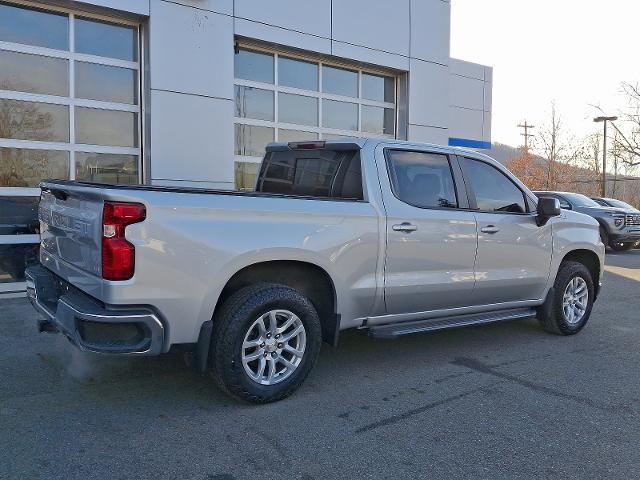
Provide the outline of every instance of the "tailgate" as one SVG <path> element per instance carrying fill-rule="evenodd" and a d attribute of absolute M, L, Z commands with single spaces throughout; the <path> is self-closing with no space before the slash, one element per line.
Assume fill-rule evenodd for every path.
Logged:
<path fill-rule="evenodd" d="M 41 231 L 41 262 L 48 268 L 64 278 L 71 281 L 81 272 L 88 273 L 97 277 L 101 277 L 101 250 L 103 201 L 97 188 L 95 192 L 87 193 L 85 188 L 75 188 L 71 186 L 45 183 L 42 187 L 39 215 Z"/>

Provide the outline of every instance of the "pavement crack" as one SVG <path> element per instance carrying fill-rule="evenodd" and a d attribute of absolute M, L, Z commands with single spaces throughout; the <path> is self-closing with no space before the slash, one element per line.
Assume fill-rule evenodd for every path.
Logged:
<path fill-rule="evenodd" d="M 382 427 L 394 424 L 416 415 L 420 414 L 435 408 L 461 399 L 478 392 L 482 391 L 485 387 L 481 387 L 436 401 L 415 409 L 409 410 L 403 413 L 385 418 L 379 421 L 366 425 L 355 430 L 355 433 L 360 434 Z"/>
<path fill-rule="evenodd" d="M 458 366 L 462 366 L 481 373 L 492 376 L 512 382 L 542 394 L 573 401 L 579 404 L 587 406 L 598 410 L 610 412 L 618 412 L 622 410 L 629 412 L 629 407 L 622 405 L 613 406 L 601 403 L 588 398 L 563 392 L 555 389 L 526 380 L 514 375 L 503 373 L 488 365 L 476 359 L 465 357 L 458 357 L 451 363 Z"/>

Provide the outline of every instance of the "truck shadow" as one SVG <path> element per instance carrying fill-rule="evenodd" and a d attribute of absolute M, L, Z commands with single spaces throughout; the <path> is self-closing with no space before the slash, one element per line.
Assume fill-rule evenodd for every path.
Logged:
<path fill-rule="evenodd" d="M 496 345 L 533 354 L 535 343 L 556 342 L 560 339 L 544 333 L 534 319 L 448 331 L 431 334 L 410 336 L 394 340 L 382 340 L 368 337 L 365 331 L 348 331 L 343 333 L 338 348 L 323 346 L 318 363 L 299 392 L 285 402 L 296 402 L 334 397 L 344 390 L 356 390 L 372 383 L 387 383 L 390 376 L 397 378 L 399 386 L 405 384 L 404 375 L 425 377 L 436 383 L 447 380 L 451 373 L 451 361 L 462 355 L 475 358 L 488 359 L 495 356 Z M 149 406 L 161 418 L 166 408 L 179 404 L 181 409 L 217 410 L 221 408 L 255 408 L 230 398 L 215 387 L 211 378 L 196 374 L 185 363 L 181 354 L 169 354 L 154 358 L 116 359 L 81 353 L 68 346 L 57 360 L 60 381 L 57 386 L 61 390 L 58 395 L 73 397 L 67 408 L 79 401 L 86 407 L 90 404 L 97 406 L 108 402 L 114 407 L 129 408 L 130 405 L 139 403 Z"/>

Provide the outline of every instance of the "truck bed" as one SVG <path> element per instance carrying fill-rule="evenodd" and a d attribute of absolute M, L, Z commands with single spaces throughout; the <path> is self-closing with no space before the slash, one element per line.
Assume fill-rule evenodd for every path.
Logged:
<path fill-rule="evenodd" d="M 61 278 L 107 306 L 154 306 L 161 318 L 171 319 L 170 344 L 189 343 L 197 339 L 200 324 L 209 319 L 224 285 L 240 269 L 256 263 L 282 260 L 310 262 L 328 272 L 338 288 L 351 290 L 345 310 L 351 319 L 363 316 L 371 310 L 371 299 L 376 298 L 378 263 L 383 218 L 377 207 L 366 201 L 260 193 L 151 186 L 125 186 L 69 181 L 43 181 L 39 216 L 42 235 L 40 258 L 42 265 Z M 105 202 L 131 202 L 145 205 L 146 220 L 126 227 L 126 240 L 135 246 L 135 274 L 130 280 L 106 281 L 101 275 L 102 210 Z"/>

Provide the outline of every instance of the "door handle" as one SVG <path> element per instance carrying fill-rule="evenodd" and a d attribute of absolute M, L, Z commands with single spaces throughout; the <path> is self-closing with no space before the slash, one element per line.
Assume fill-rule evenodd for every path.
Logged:
<path fill-rule="evenodd" d="M 412 232 L 417 230 L 417 226 L 414 225 L 407 222 L 403 222 L 402 224 L 397 224 L 392 226 L 393 231 L 398 231 L 408 233 Z"/>
<path fill-rule="evenodd" d="M 499 232 L 501 230 L 493 225 L 487 225 L 486 227 L 482 227 L 480 230 L 481 232 L 489 234 L 494 234 Z"/>

